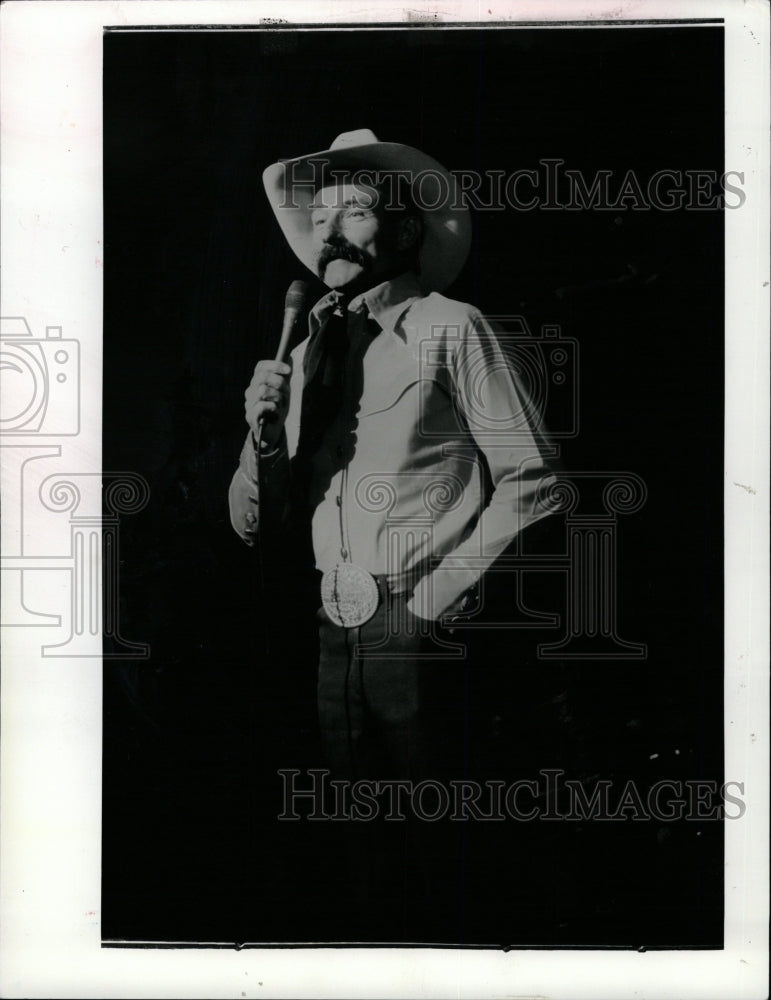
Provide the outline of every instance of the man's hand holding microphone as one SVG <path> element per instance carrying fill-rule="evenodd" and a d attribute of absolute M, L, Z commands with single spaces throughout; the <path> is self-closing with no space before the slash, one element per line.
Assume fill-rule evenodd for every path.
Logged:
<path fill-rule="evenodd" d="M 291 363 L 275 360 L 262 360 L 256 366 L 250 384 L 245 393 L 245 412 L 246 420 L 257 440 L 261 442 L 263 450 L 272 450 L 278 443 L 288 411 L 290 399 L 290 378 L 292 370 Z"/>
<path fill-rule="evenodd" d="M 290 400 L 290 379 L 292 371 L 291 359 L 287 362 L 285 358 L 290 338 L 303 307 L 307 289 L 306 283 L 298 280 L 292 283 L 286 295 L 283 326 L 279 345 L 275 360 L 261 360 L 256 366 L 250 383 L 245 393 L 245 418 L 255 437 L 256 446 L 264 451 L 273 450 L 278 444 L 288 411 Z"/>

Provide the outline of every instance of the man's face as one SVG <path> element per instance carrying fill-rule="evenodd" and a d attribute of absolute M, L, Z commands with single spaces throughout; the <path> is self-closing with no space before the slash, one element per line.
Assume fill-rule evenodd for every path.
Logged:
<path fill-rule="evenodd" d="M 374 187 L 343 183 L 317 190 L 311 209 L 312 238 L 316 259 L 316 268 L 319 276 L 329 288 L 358 292 L 374 286 L 393 274 L 399 263 L 396 226 L 389 225 L 378 205 L 379 193 Z"/>

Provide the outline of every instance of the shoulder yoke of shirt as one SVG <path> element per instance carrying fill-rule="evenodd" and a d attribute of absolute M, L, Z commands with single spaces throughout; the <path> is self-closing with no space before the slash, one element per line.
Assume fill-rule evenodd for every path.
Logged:
<path fill-rule="evenodd" d="M 348 303 L 348 311 L 356 313 L 366 310 L 384 331 L 395 332 L 402 326 L 422 329 L 433 326 L 460 327 L 483 318 L 478 309 L 470 304 L 449 298 L 437 292 L 424 294 L 414 274 L 408 272 L 363 292 Z M 315 304 L 309 316 L 309 336 L 292 351 L 294 361 L 301 362 L 308 342 L 323 324 L 326 318 L 338 305 L 342 299 L 341 294 L 333 290 L 326 294 Z"/>

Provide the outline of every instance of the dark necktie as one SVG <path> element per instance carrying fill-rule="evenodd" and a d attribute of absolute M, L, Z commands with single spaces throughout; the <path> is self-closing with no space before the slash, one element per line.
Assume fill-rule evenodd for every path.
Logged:
<path fill-rule="evenodd" d="M 347 318 L 347 305 L 343 302 L 328 316 L 326 321 L 309 344 L 304 357 L 303 367 L 305 378 L 301 407 L 299 441 L 293 464 L 295 486 L 304 494 L 307 490 L 312 459 L 320 446 L 325 433 L 339 412 L 343 397 L 344 376 L 348 347 Z"/>

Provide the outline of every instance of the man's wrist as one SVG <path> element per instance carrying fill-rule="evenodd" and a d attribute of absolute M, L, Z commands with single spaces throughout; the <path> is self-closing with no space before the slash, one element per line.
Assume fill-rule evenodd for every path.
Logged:
<path fill-rule="evenodd" d="M 475 594 L 479 579 L 470 570 L 444 570 L 440 575 L 435 573 L 421 579 L 407 603 L 408 610 L 417 617 L 429 621 L 441 621 L 446 615 L 463 614 L 475 603 Z"/>
<path fill-rule="evenodd" d="M 266 440 L 264 436 L 252 433 L 252 444 L 255 456 L 258 456 L 260 461 L 275 459 L 286 450 L 286 437 L 283 427 L 274 441 Z"/>

